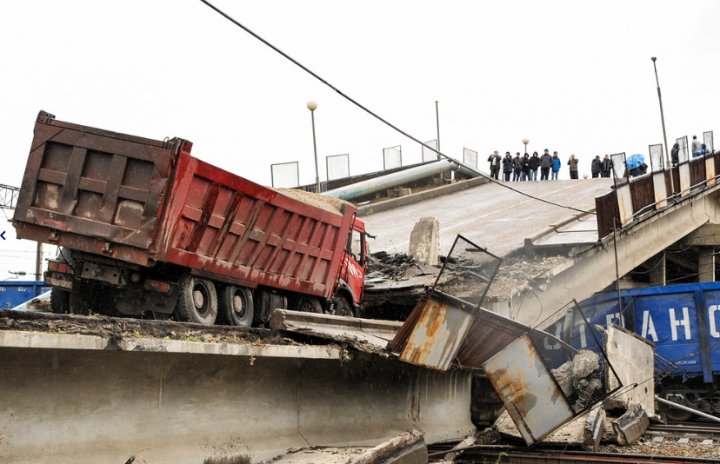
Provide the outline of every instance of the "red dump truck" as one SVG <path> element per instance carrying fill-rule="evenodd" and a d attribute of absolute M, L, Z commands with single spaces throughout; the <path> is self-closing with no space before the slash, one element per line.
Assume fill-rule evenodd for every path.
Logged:
<path fill-rule="evenodd" d="M 41 111 L 34 127 L 34 137 L 17 202 L 13 223 L 18 237 L 60 246 L 58 258 L 50 261 L 44 279 L 52 288 L 52 311 L 166 317 L 209 325 L 218 321 L 240 326 L 266 322 L 272 309 L 278 307 L 346 315 L 355 315 L 362 297 L 367 247 L 364 226 L 352 204 L 296 190 L 280 191 L 264 187 L 191 156 L 192 142 L 177 138 L 159 141 L 59 121 L 52 115 Z"/>

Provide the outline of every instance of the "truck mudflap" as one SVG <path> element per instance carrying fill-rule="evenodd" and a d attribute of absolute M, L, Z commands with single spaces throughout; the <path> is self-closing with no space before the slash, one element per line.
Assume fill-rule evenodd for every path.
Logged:
<path fill-rule="evenodd" d="M 85 251 L 115 257 L 116 248 L 124 249 L 121 257 L 146 266 L 152 251 L 154 232 L 163 209 L 163 197 L 167 187 L 174 159 L 179 148 L 184 147 L 189 150 L 191 144 L 177 139 L 165 142 L 121 134 L 55 120 L 53 115 L 40 111 L 34 130 L 34 137 L 13 219 L 19 238 L 38 240 Z M 129 252 L 126 247 L 132 247 L 136 252 Z"/>

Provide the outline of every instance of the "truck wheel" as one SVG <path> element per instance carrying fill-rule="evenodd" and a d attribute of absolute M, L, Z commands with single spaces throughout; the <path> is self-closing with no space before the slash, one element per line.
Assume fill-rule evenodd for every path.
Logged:
<path fill-rule="evenodd" d="M 338 296 L 333 300 L 334 306 L 334 315 L 343 316 L 348 316 L 353 317 L 355 316 L 353 308 L 348 299 L 342 296 Z"/>
<path fill-rule="evenodd" d="M 230 325 L 242 327 L 251 327 L 254 313 L 254 308 L 252 292 L 246 288 L 229 285 L 224 287 L 220 292 L 219 301 L 220 310 L 225 319 Z"/>
<path fill-rule="evenodd" d="M 70 308 L 69 303 L 70 292 L 54 286 L 51 290 L 50 299 L 51 312 L 58 314 L 64 314 L 69 313 Z"/>
<path fill-rule="evenodd" d="M 308 297 L 301 297 L 298 302 L 297 309 L 298 311 L 314 313 L 323 313 L 322 307 L 320 303 L 316 298 Z"/>
<path fill-rule="evenodd" d="M 210 280 L 189 276 L 180 281 L 180 293 L 175 311 L 179 320 L 197 323 L 205 325 L 213 325 L 216 319 L 218 311 L 218 301 L 215 286 Z"/>

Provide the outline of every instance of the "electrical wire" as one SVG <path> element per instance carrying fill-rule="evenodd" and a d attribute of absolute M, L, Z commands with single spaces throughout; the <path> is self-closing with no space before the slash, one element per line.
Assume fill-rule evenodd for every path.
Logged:
<path fill-rule="evenodd" d="M 409 139 L 430 150 L 442 157 L 502 187 L 519 194 L 543 203 L 562 208 L 586 214 L 595 214 L 594 212 L 585 210 L 571 206 L 557 203 L 532 195 L 512 187 L 504 182 L 501 182 L 441 152 L 433 147 L 426 144 L 419 139 L 406 132 L 363 105 L 348 95 L 307 67 L 259 35 L 207 0 L 199 0 L 220 15 L 258 40 L 285 58 L 322 83 L 334 91 L 343 98 L 382 123 Z"/>

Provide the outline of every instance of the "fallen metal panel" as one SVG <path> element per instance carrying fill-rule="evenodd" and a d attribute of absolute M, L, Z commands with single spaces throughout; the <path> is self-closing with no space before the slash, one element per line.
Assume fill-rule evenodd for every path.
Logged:
<path fill-rule="evenodd" d="M 561 425 L 574 417 L 574 412 L 528 336 L 523 336 L 495 355 L 483 365 L 489 380 L 504 402 L 508 412 L 519 429 L 524 439 L 528 445 L 540 440 Z"/>
<path fill-rule="evenodd" d="M 472 315 L 458 306 L 442 301 L 431 295 L 420 303 L 413 311 L 415 313 L 411 329 L 404 338 L 401 351 L 399 350 L 401 360 L 413 364 L 447 371 L 456 355 L 473 319 Z"/>

